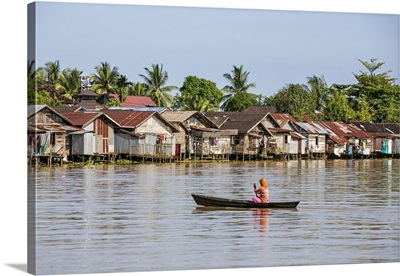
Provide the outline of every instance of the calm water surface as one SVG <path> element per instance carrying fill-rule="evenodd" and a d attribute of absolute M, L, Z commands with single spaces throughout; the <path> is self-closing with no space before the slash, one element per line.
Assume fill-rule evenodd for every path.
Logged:
<path fill-rule="evenodd" d="M 400 160 L 354 160 L 189 164 L 147 164 L 118 166 L 102 165 L 79 168 L 64 168 L 40 169 L 36 174 L 37 205 L 36 264 L 37 274 L 59 274 L 180 270 L 280 266 L 399 262 L 399 202 Z M 198 208 L 189 194 L 196 193 L 232 198 L 249 199 L 253 196 L 252 185 L 262 177 L 266 177 L 270 187 L 270 197 L 272 201 L 301 200 L 297 209 L 245 210 Z M 33 176 L 33 171 L 28 171 L 29 176 Z"/>

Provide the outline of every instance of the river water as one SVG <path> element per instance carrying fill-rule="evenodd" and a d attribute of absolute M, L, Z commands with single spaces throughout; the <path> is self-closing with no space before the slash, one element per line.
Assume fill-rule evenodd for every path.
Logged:
<path fill-rule="evenodd" d="M 326 160 L 274 162 L 217 163 L 113 165 L 92 165 L 76 168 L 41 168 L 35 173 L 29 168 L 28 177 L 36 177 L 36 274 L 74 274 L 112 272 L 130 272 L 285 266 L 378 263 L 399 262 L 399 230 L 400 160 L 381 159 L 377 160 Z M 250 199 L 254 194 L 251 185 L 262 177 L 266 177 L 269 184 L 271 201 L 301 200 L 297 209 L 242 210 L 197 207 L 190 194 L 195 193 L 239 199 Z"/>

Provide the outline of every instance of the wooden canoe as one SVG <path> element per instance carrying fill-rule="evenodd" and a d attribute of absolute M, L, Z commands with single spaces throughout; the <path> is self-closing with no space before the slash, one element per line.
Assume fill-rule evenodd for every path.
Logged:
<path fill-rule="evenodd" d="M 300 201 L 284 202 L 257 203 L 249 200 L 244 200 L 230 199 L 201 195 L 195 194 L 191 194 L 196 203 L 201 206 L 214 207 L 224 207 L 247 208 L 296 208 Z"/>

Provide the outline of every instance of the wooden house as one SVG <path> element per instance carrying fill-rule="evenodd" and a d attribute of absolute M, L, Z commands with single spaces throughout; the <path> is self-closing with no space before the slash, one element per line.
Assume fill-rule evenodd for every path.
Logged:
<path fill-rule="evenodd" d="M 326 153 L 328 157 L 333 158 L 337 158 L 342 156 L 347 153 L 349 142 L 348 138 L 351 138 L 346 134 L 351 133 L 344 124 L 340 122 L 324 122 L 320 121 L 316 123 L 323 127 L 327 130 L 326 139 Z"/>
<path fill-rule="evenodd" d="M 298 132 L 298 127 L 295 123 L 297 122 L 292 116 L 286 113 L 272 113 L 271 115 L 275 120 L 278 124 L 278 127 L 270 128 L 269 129 L 275 138 L 275 139 L 271 141 L 271 148 L 275 150 L 277 154 L 287 154 L 288 158 L 298 158 L 306 154 L 307 137 L 306 137 Z"/>
<path fill-rule="evenodd" d="M 198 111 L 166 111 L 162 113 L 162 117 L 175 126 L 180 131 L 175 133 L 174 133 L 176 140 L 176 154 L 182 157 L 189 158 L 194 155 L 202 158 L 211 156 L 216 157 L 219 155 L 229 155 L 230 151 L 230 140 L 221 138 L 221 132 L 216 125 L 208 118 Z"/>
<path fill-rule="evenodd" d="M 70 152 L 72 160 L 77 158 L 85 160 L 94 157 L 98 160 L 102 160 L 109 159 L 114 153 L 114 128 L 116 127 L 116 123 L 111 118 L 100 112 L 80 112 L 74 112 L 64 113 L 62 114 L 75 124 L 74 125 L 81 128 L 83 130 L 71 133 L 71 150 Z"/>
<path fill-rule="evenodd" d="M 370 136 L 373 141 L 373 152 L 375 153 L 387 155 L 396 154 L 400 153 L 400 142 L 399 138 L 400 134 L 400 123 L 376 123 L 361 121 L 350 121 L 350 124 L 355 126 L 371 135 Z"/>
<path fill-rule="evenodd" d="M 324 127 L 310 121 L 306 122 L 297 122 L 295 123 L 298 129 L 299 133 L 303 136 L 307 137 L 307 142 L 305 148 L 305 152 L 308 157 L 316 158 L 325 156 L 326 139 L 327 131 Z"/>
<path fill-rule="evenodd" d="M 268 114 L 260 113 L 229 112 L 228 112 L 209 112 L 205 115 L 216 124 L 221 129 L 231 134 L 231 155 L 236 156 L 236 159 L 241 158 L 243 159 L 248 158 L 250 159 L 262 155 L 265 143 L 268 138 L 272 137 L 272 133 L 268 129 L 267 118 Z"/>
<path fill-rule="evenodd" d="M 117 126 L 114 134 L 115 136 L 115 153 L 119 155 L 127 155 L 131 157 L 141 157 L 145 158 L 162 157 L 173 157 L 176 153 L 176 143 L 174 133 L 180 131 L 167 121 L 158 113 L 154 111 L 142 111 L 120 110 L 103 110 L 104 113 L 116 122 Z"/>
<path fill-rule="evenodd" d="M 46 105 L 28 105 L 27 131 L 28 137 L 28 143 L 27 152 L 30 163 L 34 159 L 44 159 L 46 163 L 50 163 L 54 161 L 60 162 L 60 158 L 64 155 L 68 155 L 70 151 L 70 146 L 69 133 L 77 131 L 81 129 L 74 126 L 73 122 L 63 115 L 59 113 L 51 107 Z M 52 158 L 56 158 L 56 160 L 52 160 Z"/>

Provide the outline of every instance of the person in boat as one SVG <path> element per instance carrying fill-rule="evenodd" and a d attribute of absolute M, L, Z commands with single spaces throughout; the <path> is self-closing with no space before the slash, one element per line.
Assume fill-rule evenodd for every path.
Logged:
<path fill-rule="evenodd" d="M 269 197 L 269 191 L 267 182 L 265 178 L 261 178 L 259 182 L 260 182 L 260 188 L 257 189 L 255 182 L 253 185 L 254 189 L 254 191 L 256 194 L 257 195 L 252 198 L 253 202 L 258 203 L 268 203 L 270 202 Z"/>

